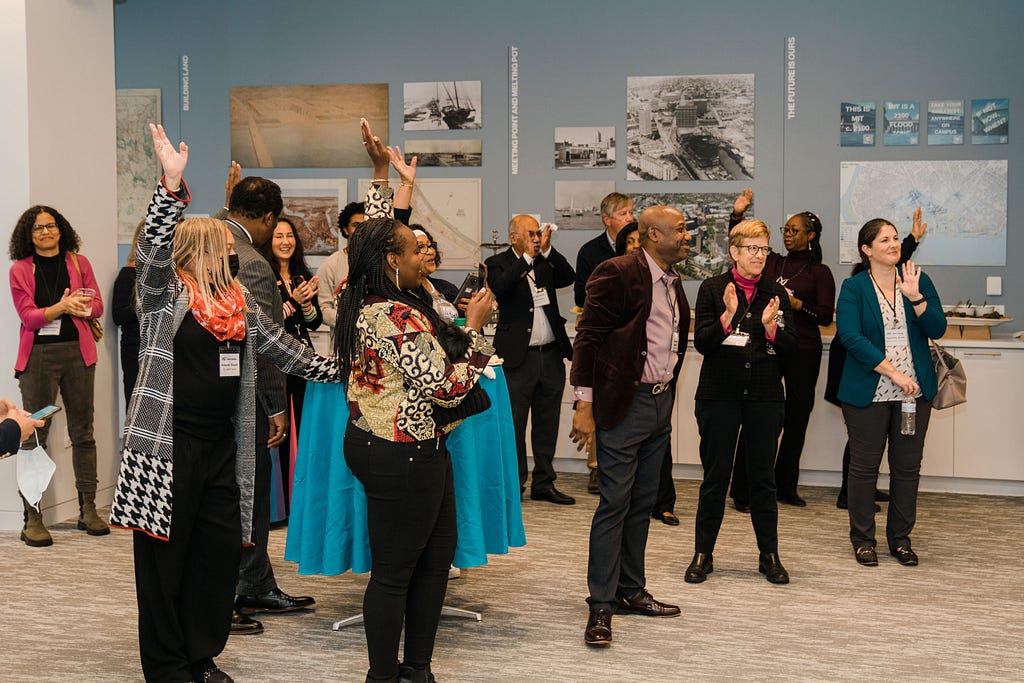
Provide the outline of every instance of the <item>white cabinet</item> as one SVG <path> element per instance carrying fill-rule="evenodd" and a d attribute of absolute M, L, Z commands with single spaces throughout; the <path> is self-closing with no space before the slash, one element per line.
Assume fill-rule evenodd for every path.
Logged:
<path fill-rule="evenodd" d="M 956 427 L 954 441 L 955 456 L 954 477 L 1024 481 L 1024 411 L 1024 349 L 954 348 L 964 366 L 968 380 L 968 402 L 954 408 Z"/>

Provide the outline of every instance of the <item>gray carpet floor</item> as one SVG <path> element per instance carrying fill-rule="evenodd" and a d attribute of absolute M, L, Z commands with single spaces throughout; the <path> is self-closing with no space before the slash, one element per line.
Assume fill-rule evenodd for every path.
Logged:
<path fill-rule="evenodd" d="M 757 554 L 749 517 L 729 508 L 714 557 L 715 571 L 703 585 L 684 584 L 681 575 L 692 554 L 696 481 L 677 481 L 679 528 L 652 521 L 647 558 L 648 589 L 659 599 L 681 605 L 683 616 L 669 620 L 617 615 L 613 620 L 614 644 L 600 651 L 584 646 L 588 525 L 598 498 L 585 493 L 585 475 L 562 474 L 558 487 L 579 499 L 573 508 L 524 500 L 528 544 L 450 582 L 447 603 L 484 613 L 483 622 L 445 618 L 439 630 L 433 668 L 440 681 L 871 681 L 1024 681 L 1024 498 L 921 493 L 914 543 L 922 564 L 908 569 L 884 553 L 877 568 L 857 566 L 848 543 L 846 514 L 834 507 L 835 489 L 804 487 L 808 508 L 780 507 L 780 554 L 793 579 L 788 586 L 769 585 L 757 571 Z M 51 548 L 31 549 L 18 541 L 18 532 L 0 532 L 0 635 L 3 645 L 0 682 L 77 681 L 82 683 L 142 680 L 136 641 L 136 615 L 130 533 L 118 531 L 96 539 L 76 530 L 72 521 L 51 528 L 56 543 Z M 289 593 L 314 595 L 319 603 L 313 613 L 264 616 L 265 634 L 231 638 L 218 663 L 238 681 L 362 681 L 367 667 L 362 626 L 332 632 L 332 621 L 359 612 L 367 576 L 303 577 L 281 559 L 287 530 L 272 531 L 271 552 L 281 588 Z"/>

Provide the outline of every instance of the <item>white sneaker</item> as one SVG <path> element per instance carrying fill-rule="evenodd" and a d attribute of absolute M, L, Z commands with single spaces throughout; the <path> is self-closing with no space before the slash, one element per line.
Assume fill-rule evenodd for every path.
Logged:
<path fill-rule="evenodd" d="M 449 570 L 448 577 L 449 580 L 456 579 L 460 578 L 461 574 L 461 570 L 457 567 L 451 566 Z"/>

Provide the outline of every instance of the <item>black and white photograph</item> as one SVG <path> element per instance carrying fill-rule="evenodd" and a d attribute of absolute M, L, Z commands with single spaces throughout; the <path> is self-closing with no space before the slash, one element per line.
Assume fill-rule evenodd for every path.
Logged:
<path fill-rule="evenodd" d="M 715 75 L 627 77 L 627 180 L 748 180 L 754 177 L 754 74 L 721 74 Z"/>
<path fill-rule="evenodd" d="M 405 142 L 403 151 L 407 163 L 411 162 L 413 156 L 418 157 L 418 167 L 478 167 L 482 165 L 482 139 L 441 140 L 419 139 L 410 139 Z"/>
<path fill-rule="evenodd" d="M 615 126 L 594 126 L 592 127 L 556 127 L 554 141 L 554 161 L 556 169 L 579 169 L 610 168 L 615 166 Z"/>
<path fill-rule="evenodd" d="M 595 230 L 604 228 L 600 213 L 600 205 L 603 198 L 615 190 L 615 182 L 611 180 L 592 180 L 588 181 L 555 181 L 554 221 L 561 229 L 576 230 Z"/>
<path fill-rule="evenodd" d="M 690 250 L 688 259 L 677 264 L 675 268 L 683 279 L 702 280 L 725 272 L 731 265 L 728 247 L 728 232 L 730 216 L 736 197 L 735 193 L 632 193 L 634 213 L 637 217 L 646 208 L 656 205 L 674 206 L 684 214 L 690 236 Z M 753 203 L 745 215 L 746 218 L 754 218 Z"/>
<path fill-rule="evenodd" d="M 481 104 L 481 81 L 404 82 L 404 130 L 443 130 L 480 129 L 482 125 Z"/>

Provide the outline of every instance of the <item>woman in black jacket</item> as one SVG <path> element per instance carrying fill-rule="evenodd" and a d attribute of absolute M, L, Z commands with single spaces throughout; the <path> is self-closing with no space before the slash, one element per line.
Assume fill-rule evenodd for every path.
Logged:
<path fill-rule="evenodd" d="M 729 251 L 735 266 L 728 272 L 704 281 L 699 289 L 695 312 L 694 346 L 704 357 L 694 404 L 700 438 L 700 456 L 704 471 L 696 517 L 695 553 L 683 579 L 690 583 L 701 583 L 713 569 L 712 554 L 722 522 L 737 438 L 741 428 L 745 434 L 747 471 L 750 489 L 752 521 L 759 549 L 759 570 L 772 583 L 789 583 L 789 577 L 778 556 L 777 523 L 778 514 L 773 466 L 784 415 L 784 394 L 778 357 L 796 353 L 797 345 L 793 316 L 786 290 L 776 282 L 760 278 L 770 250 L 768 228 L 762 221 L 748 220 L 736 225 L 729 235 Z"/>

